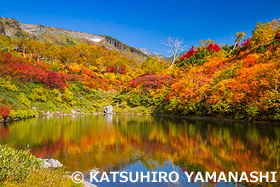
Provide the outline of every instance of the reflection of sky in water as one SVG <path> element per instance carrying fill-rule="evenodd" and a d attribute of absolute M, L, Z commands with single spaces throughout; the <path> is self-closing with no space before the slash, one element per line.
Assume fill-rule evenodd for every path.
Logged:
<path fill-rule="evenodd" d="M 113 181 L 113 175 L 108 175 L 110 182 L 103 181 L 102 183 L 93 181 L 92 183 L 97 185 L 100 187 L 112 187 L 110 186 L 119 187 L 131 187 L 129 186 L 138 187 L 144 187 L 142 186 L 155 187 L 167 186 L 170 187 L 185 187 L 183 186 L 192 187 L 197 187 L 203 185 L 199 182 L 193 183 L 189 182 L 185 174 L 181 170 L 179 166 L 173 166 L 171 162 L 166 161 L 164 165 L 164 167 L 159 166 L 156 170 L 149 171 L 141 162 L 142 161 L 139 161 L 134 164 L 123 168 L 124 169 L 117 171 L 120 172 L 124 171 L 128 172 L 132 172 L 133 179 L 135 179 L 135 176 L 136 172 L 140 172 L 144 172 L 145 175 L 147 171 L 151 172 L 154 171 L 161 172 L 165 172 L 168 174 L 173 171 L 177 172 L 179 174 L 179 178 L 178 182 L 174 183 L 170 182 L 157 182 L 155 183 L 149 182 L 148 183 L 146 178 L 144 178 L 143 182 L 139 182 L 134 183 L 127 181 L 129 182 L 124 183 L 118 182 L 121 178 L 117 175 L 115 184 Z M 226 187 L 235 186 L 235 184 L 231 183 L 227 184 L 223 182 L 219 182 L 221 183 L 215 185 L 215 186 L 220 187 Z M 89 175 L 89 172 L 84 172 L 84 175 L 87 176 Z M 153 179 L 152 174 L 150 174 L 150 182 Z M 89 181 L 90 179 L 89 177 L 85 177 L 85 180 Z M 100 176 L 95 177 L 99 180 L 100 180 L 101 176 Z M 158 173 L 157 176 L 156 180 L 159 181 L 158 177 Z M 140 181 L 140 173 L 139 174 L 139 181 Z"/>

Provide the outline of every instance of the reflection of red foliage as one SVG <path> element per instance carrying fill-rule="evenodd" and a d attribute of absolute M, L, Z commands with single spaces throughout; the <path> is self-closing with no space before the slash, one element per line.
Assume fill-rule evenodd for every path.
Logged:
<path fill-rule="evenodd" d="M 31 153 L 37 157 L 41 158 L 45 158 L 51 155 L 53 155 L 60 150 L 62 150 L 62 146 L 63 144 L 62 140 L 57 141 L 59 142 L 48 142 L 44 144 L 40 147 L 33 147 L 31 151 Z"/>
<path fill-rule="evenodd" d="M 3 138 L 9 135 L 9 128 L 6 126 L 2 126 L 0 129 L 0 138 Z"/>
<path fill-rule="evenodd" d="M 8 118 L 8 117 L 10 113 L 10 109 L 8 107 L 0 106 L 0 116 L 5 119 Z"/>

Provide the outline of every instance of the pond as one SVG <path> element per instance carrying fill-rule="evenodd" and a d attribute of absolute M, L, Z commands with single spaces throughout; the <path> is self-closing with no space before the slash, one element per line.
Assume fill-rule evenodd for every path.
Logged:
<path fill-rule="evenodd" d="M 280 172 L 280 127 L 267 124 L 253 124 L 233 123 L 217 121 L 191 120 L 163 117 L 120 115 L 87 115 L 83 116 L 47 117 L 29 119 L 11 123 L 0 127 L 0 144 L 5 144 L 22 150 L 28 145 L 34 155 L 41 158 L 53 158 L 59 160 L 70 172 L 81 171 L 89 181 L 89 171 L 130 171 L 134 172 L 161 171 L 169 172 L 174 171 L 179 172 L 180 178 L 176 183 L 167 182 L 155 183 L 140 182 L 132 183 L 109 182 L 95 183 L 99 186 L 206 186 L 234 186 L 238 184 L 219 182 L 221 183 L 210 182 L 202 184 L 198 182 L 188 182 L 184 172 L 215 172 L 268 171 L 275 171 Z M 265 185 L 279 186 L 278 182 Z M 252 185 L 242 182 L 238 186 Z M 280 181 L 278 173 L 275 178 Z"/>

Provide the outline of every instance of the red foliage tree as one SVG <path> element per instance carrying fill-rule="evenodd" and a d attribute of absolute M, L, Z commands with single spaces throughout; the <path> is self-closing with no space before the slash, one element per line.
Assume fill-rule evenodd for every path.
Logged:
<path fill-rule="evenodd" d="M 194 46 L 192 46 L 186 54 L 183 54 L 180 58 L 181 63 L 183 61 L 186 59 L 190 58 L 190 57 L 195 55 L 196 53 L 200 51 L 200 48 L 199 50 L 195 50 Z"/>
<path fill-rule="evenodd" d="M 7 119 L 10 113 L 10 109 L 8 107 L 0 106 L 0 116 L 5 119 Z"/>
<path fill-rule="evenodd" d="M 5 54 L 0 52 L 0 64 L 1 62 L 0 70 L 0 74 L 7 77 L 12 77 L 19 80 L 24 83 L 28 82 L 41 83 L 45 85 L 46 87 L 53 88 L 61 89 L 65 87 L 66 85 L 66 80 L 64 75 L 63 74 L 48 70 L 44 70 L 44 68 L 38 65 L 35 65 L 17 57 L 13 56 L 9 53 L 5 53 Z"/>
<path fill-rule="evenodd" d="M 128 81 L 128 87 L 135 88 L 139 86 L 141 87 L 143 91 L 146 91 L 152 89 L 159 89 L 163 87 L 164 86 L 170 86 L 174 81 L 173 77 L 170 75 L 165 76 L 151 75 L 145 75 L 138 77 L 133 80 L 132 79 L 129 83 Z"/>
<path fill-rule="evenodd" d="M 215 50 L 213 51 L 218 52 L 221 50 L 219 46 L 216 44 L 211 44 L 209 45 L 205 48 L 209 51 Z"/>

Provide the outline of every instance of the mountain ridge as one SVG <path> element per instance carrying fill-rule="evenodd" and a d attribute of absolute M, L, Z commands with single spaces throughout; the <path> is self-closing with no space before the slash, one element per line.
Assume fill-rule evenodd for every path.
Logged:
<path fill-rule="evenodd" d="M 82 43 L 93 45 L 99 45 L 108 49 L 113 50 L 117 50 L 121 52 L 126 52 L 142 57 L 149 57 L 140 50 L 134 47 L 129 46 L 114 38 L 110 36 L 94 34 L 83 32 L 77 31 L 73 31 L 65 29 L 53 27 L 49 27 L 41 25 L 30 24 L 22 23 L 12 18 L 8 18 L 0 17 L 0 33 L 11 37 L 18 38 L 25 37 L 31 39 L 38 40 L 42 42 L 46 42 L 54 44 L 62 45 L 73 44 L 84 44 Z"/>
<path fill-rule="evenodd" d="M 162 59 L 166 60 L 170 57 L 154 52 L 153 52 L 145 48 L 139 48 L 139 50 L 143 52 L 145 54 L 149 56 L 151 56 L 156 57 L 156 56 L 161 60 Z"/>

